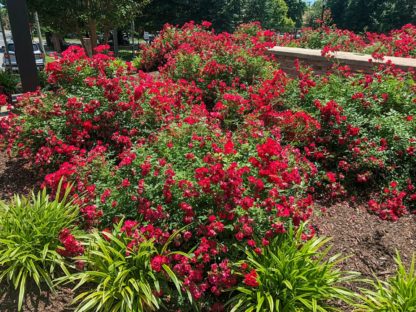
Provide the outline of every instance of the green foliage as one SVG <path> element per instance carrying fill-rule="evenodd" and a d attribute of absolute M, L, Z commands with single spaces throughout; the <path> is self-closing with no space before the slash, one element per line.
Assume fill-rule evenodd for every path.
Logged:
<path fill-rule="evenodd" d="M 316 21 L 317 19 L 321 19 L 322 18 L 323 8 L 323 0 L 315 0 L 311 6 L 309 6 L 305 13 L 304 19 L 305 23 L 305 25 L 311 27 L 315 27 L 317 26 Z"/>
<path fill-rule="evenodd" d="M 295 26 L 299 28 L 300 27 L 302 26 L 303 22 L 303 16 L 305 12 L 306 8 L 306 4 L 305 1 L 301 0 L 285 0 L 286 3 L 288 8 L 288 17 L 292 19 L 295 23 Z"/>
<path fill-rule="evenodd" d="M 386 32 L 395 28 L 399 28 L 408 23 L 416 23 L 416 2 L 412 0 L 333 0 L 329 0 L 327 6 L 331 9 L 335 23 L 340 27 L 356 31 L 371 31 Z"/>
<path fill-rule="evenodd" d="M 10 95 L 16 93 L 18 89 L 18 85 L 20 81 L 19 76 L 8 71 L 1 71 L 0 69 L 0 93 L 2 93 Z"/>
<path fill-rule="evenodd" d="M 134 18 L 140 14 L 144 6 L 148 4 L 151 0 L 108 0 L 104 1 L 98 0 L 28 0 L 28 5 L 31 12 L 37 11 L 43 27 L 46 27 L 55 32 L 63 34 L 68 33 L 76 33 L 81 36 L 87 30 L 91 32 L 97 26 L 103 33 L 115 28 L 122 27 L 129 24 Z"/>
<path fill-rule="evenodd" d="M 163 304 L 161 298 L 156 293 L 171 294 L 173 284 L 180 295 L 181 283 L 168 265 L 163 264 L 161 273 L 154 271 L 151 266 L 151 258 L 162 254 L 167 257 L 173 253 L 165 253 L 168 245 L 177 233 L 173 234 L 164 247 L 159 252 L 155 245 L 154 241 L 139 235 L 138 238 L 132 238 L 123 231 L 121 223 L 116 225 L 112 233 L 95 231 L 88 236 L 88 248 L 83 256 L 77 257 L 77 262 L 86 264 L 86 270 L 61 278 L 58 282 L 76 282 L 75 290 L 87 286 L 86 290 L 81 292 L 74 300 L 77 305 L 76 311 L 80 312 L 89 311 L 157 311 Z"/>
<path fill-rule="evenodd" d="M 416 272 L 415 267 L 416 259 L 416 255 L 413 255 L 409 270 L 407 271 L 398 253 L 395 259 L 397 266 L 397 270 L 395 276 L 387 279 L 387 281 L 383 281 L 376 278 L 375 281 L 368 281 L 372 289 L 361 289 L 363 294 L 361 298 L 363 302 L 357 305 L 357 311 L 364 312 L 376 311 L 379 312 L 409 312 L 416 311 Z"/>
<path fill-rule="evenodd" d="M 28 283 L 33 282 L 40 288 L 45 283 L 50 290 L 55 289 L 52 282 L 58 266 L 65 272 L 65 265 L 61 256 L 57 251 L 60 244 L 58 236 L 62 229 L 71 227 L 77 218 L 79 209 L 67 198 L 71 189 L 68 188 L 62 197 L 57 196 L 51 201 L 45 190 L 37 194 L 33 194 L 30 198 L 16 195 L 10 203 L 0 202 L 0 282 L 6 280 L 12 282 L 15 289 L 19 290 L 18 309 L 22 308 L 25 293 Z"/>
<path fill-rule="evenodd" d="M 295 231 L 292 226 L 287 233 L 279 236 L 271 242 L 269 246 L 264 248 L 263 253 L 259 255 L 251 251 L 246 251 L 247 259 L 243 261 L 256 271 L 258 286 L 254 287 L 245 285 L 235 288 L 236 295 L 229 300 L 228 305 L 232 307 L 231 311 L 330 311 L 337 310 L 327 301 L 335 299 L 349 303 L 354 293 L 340 285 L 352 281 L 357 275 L 352 272 L 344 272 L 336 267 L 341 260 L 340 255 L 328 256 L 331 247 L 326 247 L 330 239 L 326 238 L 313 238 L 307 241 L 301 239 L 302 228 Z"/>
<path fill-rule="evenodd" d="M 283 30 L 288 29 L 294 27 L 294 22 L 287 16 L 288 12 L 288 7 L 284 0 L 268 0 L 266 1 L 247 1 L 244 9 L 245 15 L 243 19 L 246 22 L 260 21 L 263 27 L 267 28 Z"/>
<path fill-rule="evenodd" d="M 148 29 L 160 30 L 165 23 L 169 23 L 175 25 L 184 23 L 192 20 L 198 23 L 204 20 L 212 22 L 215 29 L 221 31 L 233 31 L 240 23 L 245 22 L 260 21 L 264 26 L 276 29 L 289 28 L 295 26 L 294 21 L 299 26 L 302 22 L 302 16 L 305 5 L 302 0 L 292 0 L 288 1 L 280 0 L 268 0 L 264 1 L 252 0 L 226 0 L 166 1 L 154 0 L 144 11 L 144 18 L 140 17 L 140 22 L 145 24 Z"/>

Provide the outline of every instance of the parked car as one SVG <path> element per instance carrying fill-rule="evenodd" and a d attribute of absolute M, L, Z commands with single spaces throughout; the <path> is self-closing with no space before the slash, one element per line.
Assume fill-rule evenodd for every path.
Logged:
<path fill-rule="evenodd" d="M 155 34 L 147 32 L 148 31 L 145 31 L 143 36 L 143 40 L 144 39 L 146 43 L 151 44 L 160 33 L 160 31 L 157 31 Z"/>
<path fill-rule="evenodd" d="M 130 38 L 128 33 L 122 31 L 118 31 L 117 33 L 118 45 L 121 46 L 125 46 L 130 45 Z M 109 34 L 108 43 L 112 48 L 114 44 L 113 41 L 113 34 L 112 32 Z M 99 41 L 100 43 L 104 43 L 104 38 L 102 35 L 101 38 L 99 36 Z"/>
<path fill-rule="evenodd" d="M 8 50 L 8 54 L 4 51 L 3 63 L 2 66 L 7 69 L 11 69 L 13 71 L 17 71 L 18 69 L 15 53 L 15 46 L 13 42 L 9 42 L 7 46 Z M 45 57 L 38 43 L 34 43 L 32 44 L 33 48 L 33 52 L 35 57 L 36 65 L 39 69 L 43 69 L 45 65 Z"/>

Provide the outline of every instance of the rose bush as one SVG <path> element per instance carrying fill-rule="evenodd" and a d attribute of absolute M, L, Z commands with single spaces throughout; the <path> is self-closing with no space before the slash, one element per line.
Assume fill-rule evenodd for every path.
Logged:
<path fill-rule="evenodd" d="M 224 291 L 243 284 L 256 288 L 256 272 L 251 272 L 244 281 L 233 269 L 233 261 L 244 259 L 245 251 L 260 255 L 270 241 L 293 225 L 298 226 L 312 216 L 315 200 L 324 198 L 333 200 L 350 195 L 360 195 L 369 201 L 368 208 L 384 219 L 394 220 L 414 210 L 416 202 L 416 119 L 415 73 L 404 73 L 389 66 L 378 69 L 371 75 L 351 74 L 347 67 L 334 68 L 330 74 L 318 78 L 310 69 L 297 66 L 298 78 L 290 78 L 278 68 L 276 60 L 267 53 L 267 48 L 284 39 L 254 23 L 243 25 L 232 34 L 216 34 L 207 22 L 202 25 L 189 23 L 181 28 L 167 26 L 152 45 L 144 47 L 134 66 L 115 59 L 106 52 L 107 47 L 100 47 L 91 59 L 79 48 L 71 48 L 47 67 L 49 85 L 45 90 L 23 95 L 12 114 L 0 121 L 0 139 L 9 153 L 26 159 L 38 170 L 44 186 L 56 192 L 60 181 L 73 184 L 72 195 L 79 206 L 85 228 L 107 229 L 124 219 L 123 232 L 139 231 L 159 247 L 164 245 L 173 232 L 179 231 L 171 245 L 173 249 L 191 253 L 191 258 L 177 253 L 152 259 L 151 266 L 157 273 L 162 265 L 168 265 L 182 282 L 182 291 L 188 291 L 201 307 L 219 307 L 224 300 Z M 306 227 L 302 238 L 307 239 L 314 235 L 314 227 Z M 143 73 L 142 70 L 160 69 L 160 76 Z M 61 241 L 70 241 L 70 237 L 63 232 Z"/>
<path fill-rule="evenodd" d="M 381 58 L 384 56 L 390 56 L 412 58 L 416 58 L 416 26 L 411 24 L 404 25 L 402 28 L 394 30 L 387 34 L 382 34 L 367 32 L 361 35 L 348 30 L 340 29 L 333 25 L 327 12 L 323 21 L 319 21 L 318 28 L 312 28 L 308 27 L 300 29 L 301 37 L 296 37 L 292 34 L 287 33 L 279 37 L 277 41 L 278 45 L 294 47 L 317 49 L 322 49 L 323 53 L 334 51 L 338 51 L 357 52 L 371 54 L 376 58 Z"/>

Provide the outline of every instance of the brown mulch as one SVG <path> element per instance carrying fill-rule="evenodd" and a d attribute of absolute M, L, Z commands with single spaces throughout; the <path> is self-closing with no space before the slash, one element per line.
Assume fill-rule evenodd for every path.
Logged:
<path fill-rule="evenodd" d="M 402 217 L 396 222 L 383 221 L 376 216 L 368 213 L 364 204 L 351 204 L 347 202 L 343 202 L 333 205 L 327 206 L 327 212 L 314 218 L 313 223 L 318 226 L 318 235 L 332 237 L 333 253 L 341 253 L 345 256 L 350 256 L 341 265 L 344 270 L 360 272 L 363 277 L 370 277 L 374 274 L 382 278 L 391 275 L 395 269 L 394 256 L 398 250 L 404 263 L 410 264 L 412 253 L 416 251 L 416 215 Z M 21 161 L 9 159 L 4 152 L 0 152 L 0 199 L 10 199 L 13 193 L 27 194 L 36 184 L 35 174 L 28 169 Z M 55 294 L 51 294 L 45 291 L 40 292 L 36 289 L 28 293 L 26 297 L 26 303 L 23 311 L 38 312 L 66 312 L 71 311 L 70 303 L 74 295 L 69 288 L 62 288 Z M 0 285 L 0 311 L 8 312 L 17 311 L 17 300 L 16 293 L 6 289 L 5 285 Z"/>
<path fill-rule="evenodd" d="M 366 208 L 365 204 L 351 204 L 347 202 L 342 202 L 337 204 L 330 206 L 322 216 L 315 216 L 313 222 L 317 225 L 319 235 L 333 238 L 331 239 L 332 253 L 342 253 L 343 256 L 349 256 L 342 264 L 342 268 L 346 270 L 359 272 L 365 278 L 369 278 L 375 275 L 381 278 L 391 275 L 395 272 L 395 263 L 394 259 L 397 250 L 399 252 L 402 260 L 406 265 L 411 262 L 412 255 L 416 250 L 416 215 L 410 215 L 402 217 L 397 222 L 383 221 L 377 216 L 368 212 Z"/>
<path fill-rule="evenodd" d="M 5 152 L 0 151 L 0 200 L 6 200 L 11 198 L 13 194 L 18 193 L 27 195 L 36 185 L 36 177 L 35 173 L 28 168 L 23 161 L 9 158 Z"/>
<path fill-rule="evenodd" d="M 71 288 L 60 288 L 54 293 L 44 290 L 40 291 L 36 286 L 31 286 L 25 296 L 22 312 L 67 312 L 74 311 L 74 309 L 70 307 L 73 299 L 73 294 Z M 0 312 L 16 312 L 18 307 L 18 292 L 4 285 L 0 289 Z"/>

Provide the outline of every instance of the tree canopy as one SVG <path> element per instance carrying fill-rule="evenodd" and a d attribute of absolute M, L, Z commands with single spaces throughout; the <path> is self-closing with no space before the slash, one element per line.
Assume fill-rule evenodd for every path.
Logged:
<path fill-rule="evenodd" d="M 302 0 L 265 0 L 263 1 L 253 0 L 154 0 L 144 11 L 144 16 L 139 19 L 146 27 L 152 30 L 158 30 L 166 23 L 170 23 L 176 25 L 180 25 L 191 20 L 198 22 L 205 20 L 212 22 L 215 29 L 231 31 L 239 24 L 243 22 L 260 21 L 264 27 L 276 29 L 286 29 L 291 28 L 302 23 L 302 19 L 303 11 L 306 6 Z"/>
<path fill-rule="evenodd" d="M 331 10 L 333 19 L 338 27 L 352 30 L 357 32 L 366 31 L 386 32 L 392 29 L 399 28 L 405 24 L 410 23 L 416 24 L 416 0 L 327 0 L 327 7 Z"/>
<path fill-rule="evenodd" d="M 82 34 L 88 31 L 94 44 L 96 41 L 98 28 L 105 33 L 113 29 L 127 25 L 139 15 L 140 15 L 143 9 L 152 0 L 28 0 L 29 9 L 33 12 L 37 11 L 42 21 L 42 25 L 48 27 L 53 31 L 59 33 L 71 33 Z"/>

